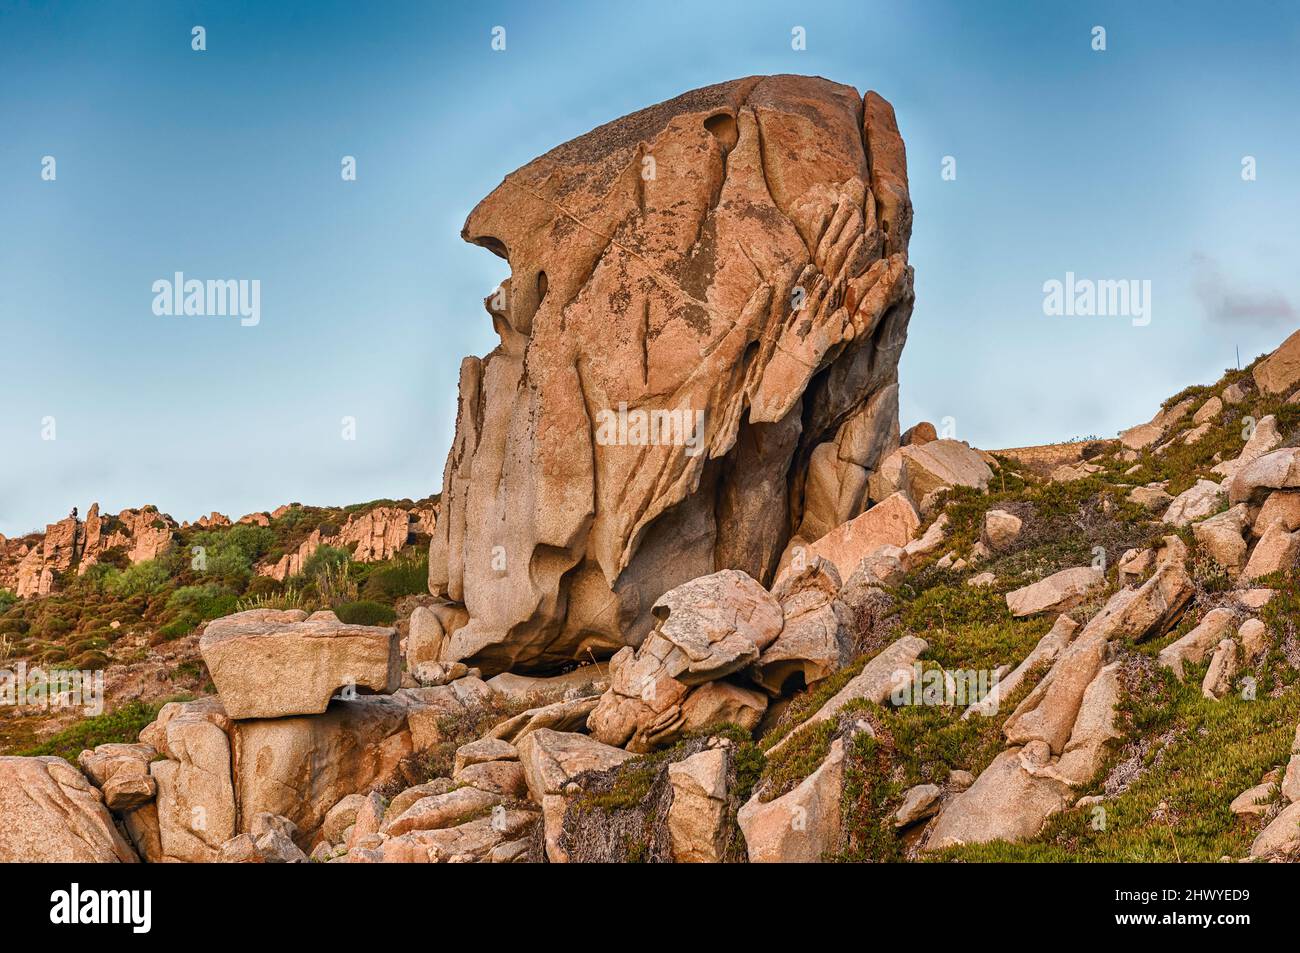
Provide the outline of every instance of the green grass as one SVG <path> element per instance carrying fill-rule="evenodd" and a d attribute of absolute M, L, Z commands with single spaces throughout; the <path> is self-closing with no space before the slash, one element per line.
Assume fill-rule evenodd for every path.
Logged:
<path fill-rule="evenodd" d="M 138 741 L 139 732 L 154 720 L 165 701 L 149 702 L 133 701 L 112 712 L 87 718 L 59 732 L 40 744 L 16 753 L 21 756 L 58 756 L 74 763 L 82 750 L 109 743 L 134 743 Z M 185 700 L 179 697 L 168 700 Z"/>

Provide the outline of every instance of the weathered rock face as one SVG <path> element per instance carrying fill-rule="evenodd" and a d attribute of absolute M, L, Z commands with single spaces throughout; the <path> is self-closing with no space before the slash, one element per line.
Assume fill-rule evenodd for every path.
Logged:
<path fill-rule="evenodd" d="M 286 817 L 296 825 L 298 842 L 305 846 L 323 823 L 330 807 L 347 795 L 361 791 L 394 772 L 400 760 L 413 750 L 407 718 L 417 703 L 415 697 L 378 697 L 335 702 L 324 715 L 235 722 L 231 730 L 232 771 L 239 808 L 241 830 L 249 833 L 251 820 L 264 811 Z"/>
<path fill-rule="evenodd" d="M 99 792 L 79 771 L 60 757 L 0 757 L 0 862 L 136 862 L 138 858 L 116 829 Z"/>
<path fill-rule="evenodd" d="M 450 634 L 443 654 L 495 671 L 553 668 L 564 661 L 638 644 L 654 625 L 650 610 L 662 592 L 722 568 L 740 569 L 766 584 L 791 537 L 813 540 L 864 510 L 869 476 L 898 443 L 896 370 L 914 297 L 906 250 L 912 222 L 903 146 L 890 105 L 879 97 L 813 77 L 750 77 L 695 91 L 601 127 L 516 170 L 470 214 L 462 236 L 508 259 L 513 275 L 486 304 L 502 343 L 485 359 L 469 358 L 462 364 L 457 429 L 444 474 L 444 510 L 430 547 L 430 590 L 466 607 L 468 622 Z"/>
<path fill-rule="evenodd" d="M 324 535 L 318 530 L 312 532 L 294 552 L 283 555 L 277 561 L 264 563 L 258 567 L 258 574 L 282 581 L 300 573 L 321 544 L 350 549 L 353 560 L 364 563 L 384 561 L 394 556 L 419 533 L 431 534 L 436 524 L 440 502 L 434 500 L 408 509 L 397 506 L 380 506 L 349 517 L 335 534 Z"/>
<path fill-rule="evenodd" d="M 78 574 L 95 564 L 109 550 L 119 551 L 132 564 L 157 558 L 171 548 L 176 522 L 152 506 L 124 510 L 115 517 L 100 516 L 98 502 L 90 507 L 83 522 L 75 514 L 47 526 L 44 533 L 6 544 L 0 539 L 0 588 L 12 588 L 19 597 L 44 596 L 53 591 L 58 576 L 75 569 Z"/>

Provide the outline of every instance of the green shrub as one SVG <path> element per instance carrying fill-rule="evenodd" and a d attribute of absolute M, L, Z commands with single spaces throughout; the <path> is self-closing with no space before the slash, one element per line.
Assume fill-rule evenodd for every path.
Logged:
<path fill-rule="evenodd" d="M 238 524 L 227 529 L 207 531 L 195 534 L 190 542 L 191 553 L 195 547 L 201 547 L 203 559 L 197 571 L 205 575 L 232 582 L 237 581 L 241 582 L 249 576 L 256 560 L 270 550 L 276 541 L 275 533 L 268 528 L 249 524 Z"/>
<path fill-rule="evenodd" d="M 169 572 L 163 564 L 154 559 L 136 564 L 121 572 L 106 579 L 109 593 L 117 596 L 146 595 L 160 592 L 171 580 Z"/>
<path fill-rule="evenodd" d="M 0 589 L 0 613 L 7 611 L 14 603 L 18 601 L 16 594 L 9 590 L 5 589 Z"/>
<path fill-rule="evenodd" d="M 192 631 L 202 620 L 192 613 L 186 613 L 160 627 L 157 631 L 158 638 L 153 641 L 157 642 L 168 641 L 184 636 Z"/>
<path fill-rule="evenodd" d="M 347 624 L 368 625 L 391 625 L 396 619 L 397 615 L 394 609 L 377 602 L 363 600 L 337 606 L 334 610 L 339 619 Z"/>
<path fill-rule="evenodd" d="M 238 600 L 235 611 L 245 611 L 253 609 L 271 609 L 284 610 L 309 608 L 309 601 L 300 588 L 290 585 L 280 591 L 260 592 L 254 595 L 248 595 Z"/>
<path fill-rule="evenodd" d="M 200 621 L 217 618 L 234 612 L 238 600 L 234 593 L 217 584 L 211 583 L 199 586 L 185 586 L 177 589 L 169 597 L 166 604 L 166 609 L 170 614 L 195 616 Z"/>
<path fill-rule="evenodd" d="M 315 550 L 302 567 L 302 575 L 309 578 L 313 577 L 323 572 L 333 571 L 349 562 L 351 554 L 347 549 L 325 545 L 321 545 Z"/>
<path fill-rule="evenodd" d="M 38 746 L 18 753 L 22 756 L 55 756 L 62 757 L 75 764 L 77 756 L 85 749 L 108 743 L 136 743 L 140 731 L 154 720 L 162 703 L 147 703 L 140 701 L 133 701 L 111 712 L 85 719 L 59 732 Z"/>
<path fill-rule="evenodd" d="M 406 595 L 426 594 L 428 590 L 428 558 L 426 552 L 421 559 L 409 554 L 401 555 L 391 563 L 377 566 L 369 573 L 362 590 L 363 598 L 391 603 Z"/>

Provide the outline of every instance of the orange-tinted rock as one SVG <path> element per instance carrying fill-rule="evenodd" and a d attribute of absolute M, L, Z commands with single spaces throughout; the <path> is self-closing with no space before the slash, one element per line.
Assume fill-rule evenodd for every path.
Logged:
<path fill-rule="evenodd" d="M 888 103 L 819 78 L 750 77 L 694 91 L 596 129 L 516 170 L 470 214 L 462 236 L 509 260 L 512 275 L 486 304 L 501 345 L 487 357 L 463 362 L 456 433 L 445 470 L 443 508 L 430 549 L 430 590 L 466 607 L 469 622 L 448 637 L 448 652 L 485 670 L 542 668 L 640 643 L 653 626 L 650 610 L 661 593 L 694 578 L 731 567 L 767 583 L 792 536 L 814 539 L 864 510 L 870 473 L 897 445 L 897 364 L 914 298 L 906 248 L 911 222 L 903 145 Z"/>

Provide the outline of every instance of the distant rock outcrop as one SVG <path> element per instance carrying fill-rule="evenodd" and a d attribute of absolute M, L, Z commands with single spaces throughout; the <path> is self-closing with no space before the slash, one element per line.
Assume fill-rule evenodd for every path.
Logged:
<path fill-rule="evenodd" d="M 124 510 L 115 516 L 101 516 L 98 502 L 90 507 L 83 523 L 75 514 L 47 526 L 45 532 L 0 544 L 0 588 L 10 588 L 20 597 L 48 595 L 54 588 L 57 577 L 75 568 L 78 575 L 102 559 L 110 551 L 116 551 L 133 564 L 156 558 L 171 547 L 177 527 L 175 521 L 152 506 Z"/>

